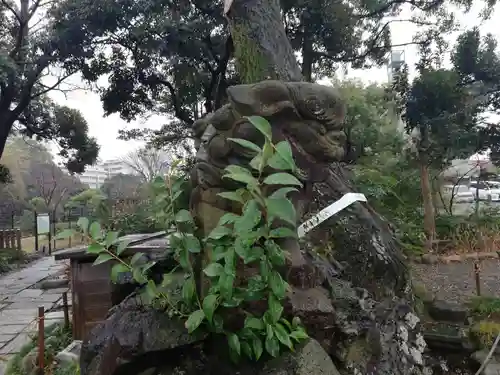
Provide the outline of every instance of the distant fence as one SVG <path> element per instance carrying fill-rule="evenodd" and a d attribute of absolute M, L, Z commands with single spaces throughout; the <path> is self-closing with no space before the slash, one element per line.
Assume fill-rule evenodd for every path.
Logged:
<path fill-rule="evenodd" d="M 21 251 L 21 233 L 20 229 L 16 228 L 17 229 L 10 229 L 0 230 L 0 251 L 7 249 L 13 249 Z"/>
<path fill-rule="evenodd" d="M 0 249 L 4 248 L 2 245 L 1 233 L 4 233 L 5 243 L 12 244 L 13 238 L 16 248 L 20 247 L 24 251 L 28 252 L 39 251 L 51 253 L 52 250 L 76 246 L 82 243 L 82 238 L 79 236 L 62 240 L 55 240 L 56 234 L 63 230 L 75 228 L 78 220 L 82 217 L 86 217 L 90 219 L 98 219 L 100 214 L 86 207 L 76 207 L 56 210 L 48 213 L 50 224 L 50 228 L 49 233 L 43 234 L 37 233 L 37 215 L 42 214 L 32 210 L 24 209 L 10 210 L 0 206 Z M 106 215 L 113 218 L 129 213 L 133 212 L 139 207 L 149 206 L 151 202 L 149 200 L 127 199 L 121 199 L 105 202 L 109 210 Z"/>

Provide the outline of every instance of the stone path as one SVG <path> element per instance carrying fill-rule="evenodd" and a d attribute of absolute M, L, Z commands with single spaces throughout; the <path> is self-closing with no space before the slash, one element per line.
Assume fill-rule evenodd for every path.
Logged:
<path fill-rule="evenodd" d="M 44 306 L 46 310 L 53 308 L 62 297 L 62 294 L 67 288 L 46 290 L 29 288 L 47 277 L 60 274 L 64 271 L 65 262 L 56 262 L 53 257 L 44 257 L 34 262 L 21 270 L 0 277 L 0 357 L 7 358 L 18 351 L 22 346 L 29 341 L 31 333 L 36 330 L 36 318 L 39 306 Z M 52 319 L 60 319 L 60 314 L 49 313 L 45 316 L 46 324 L 50 324 Z M 4 373 L 5 362 L 0 361 L 0 375 Z"/>

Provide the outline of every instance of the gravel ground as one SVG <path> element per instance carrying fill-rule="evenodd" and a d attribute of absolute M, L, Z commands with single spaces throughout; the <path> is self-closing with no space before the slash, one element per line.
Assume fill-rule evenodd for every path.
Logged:
<path fill-rule="evenodd" d="M 416 264 L 412 266 L 413 270 L 413 277 L 425 285 L 427 291 L 433 294 L 439 299 L 456 303 L 467 303 L 476 293 L 474 266 L 474 261 L 466 261 L 468 262 L 430 265 L 422 264 Z M 500 297 L 500 260 L 488 259 L 480 261 L 480 268 L 481 290 L 483 296 L 491 296 Z"/>

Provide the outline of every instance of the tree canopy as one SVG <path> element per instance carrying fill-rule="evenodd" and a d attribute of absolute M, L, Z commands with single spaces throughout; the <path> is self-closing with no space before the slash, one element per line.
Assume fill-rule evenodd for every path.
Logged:
<path fill-rule="evenodd" d="M 101 89 L 101 96 L 106 114 L 118 113 L 126 120 L 153 113 L 165 115 L 167 119 L 164 127 L 159 131 L 137 130 L 121 132 L 124 138 L 144 137 L 158 147 L 170 144 L 178 145 L 190 137 L 189 126 L 194 120 L 220 107 L 225 102 L 225 90 L 229 85 L 240 82 L 234 59 L 235 53 L 232 39 L 226 26 L 227 22 L 222 13 L 222 2 L 202 0 L 170 1 L 147 0 L 127 1 L 106 0 L 102 2 L 66 0 L 56 13 L 56 30 L 64 30 L 71 43 L 71 54 L 76 57 L 66 59 L 65 67 L 81 71 L 85 79 L 95 83 L 103 75 L 109 75 L 109 84 Z M 410 43 L 425 45 L 443 38 L 442 34 L 450 30 L 453 24 L 452 15 L 447 6 L 451 3 L 469 7 L 471 1 L 452 1 L 376 0 L 358 3 L 333 2 L 329 0 L 308 1 L 296 0 L 281 1 L 283 25 L 293 49 L 302 56 L 301 68 L 304 78 L 310 81 L 332 73 L 345 63 L 357 68 L 384 64 L 387 53 L 395 46 L 391 43 L 390 25 L 395 22 L 411 22 L 419 25 L 420 31 Z M 406 5 L 414 9 L 411 16 L 406 19 L 399 16 Z"/>
<path fill-rule="evenodd" d="M 1 0 L 0 5 L 0 90 L 0 157 L 3 153 L 8 136 L 13 133 L 18 133 L 39 139 L 52 139 L 61 147 L 60 156 L 66 160 L 66 165 L 71 171 L 82 172 L 85 166 L 94 162 L 97 158 L 98 146 L 95 140 L 88 136 L 88 126 L 82 115 L 77 111 L 54 103 L 47 95 L 54 90 L 61 89 L 61 83 L 76 71 L 65 67 L 63 63 L 68 57 L 77 58 L 70 47 L 73 42 L 65 30 L 55 28 L 53 15 L 58 6 L 57 2 L 37 0 L 23 0 L 19 2 L 10 0 Z M 85 58 L 83 54 L 78 58 Z"/>

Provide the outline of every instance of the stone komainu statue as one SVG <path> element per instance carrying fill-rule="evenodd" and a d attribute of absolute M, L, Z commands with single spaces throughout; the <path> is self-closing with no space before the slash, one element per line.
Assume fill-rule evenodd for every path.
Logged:
<path fill-rule="evenodd" d="M 315 373 L 338 374 L 329 357 L 335 358 L 345 374 L 403 375 L 418 374 L 425 344 L 420 333 L 418 319 L 405 299 L 409 289 L 406 271 L 393 237 L 384 221 L 366 204 L 354 204 L 337 222 L 327 222 L 320 230 L 325 231 L 335 227 L 335 254 L 343 263 L 321 259 L 312 252 L 301 249 L 296 239 L 288 239 L 280 245 L 291 254 L 287 277 L 291 287 L 285 302 L 285 315 L 300 317 L 313 340 L 279 363 L 271 362 L 255 367 L 238 368 L 238 373 L 264 375 L 299 375 Z M 204 235 L 211 231 L 224 213 L 239 210 L 232 202 L 219 197 L 217 193 L 239 187 L 234 181 L 222 178 L 224 168 L 231 164 L 247 165 L 253 155 L 247 150 L 227 138 L 242 138 L 261 145 L 265 139 L 244 116 L 263 116 L 271 123 L 274 144 L 286 139 L 291 146 L 304 188 L 290 196 L 300 219 L 332 202 L 351 190 L 337 163 L 344 154 L 345 136 L 343 132 L 344 107 L 337 91 L 331 87 L 302 82 L 263 81 L 252 85 L 239 85 L 228 88 L 229 103 L 193 124 L 197 153 L 192 178 L 194 187 L 190 203 L 193 214 Z M 220 363 L 212 342 L 204 346 L 204 338 L 187 336 L 182 323 L 148 307 L 144 308 L 127 300 L 114 309 L 106 321 L 94 329 L 82 347 L 81 375 L 141 375 L 147 368 L 156 368 L 154 373 L 166 375 L 183 374 L 234 374 L 228 363 Z"/>

